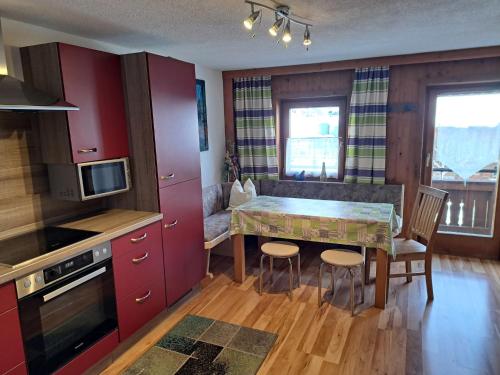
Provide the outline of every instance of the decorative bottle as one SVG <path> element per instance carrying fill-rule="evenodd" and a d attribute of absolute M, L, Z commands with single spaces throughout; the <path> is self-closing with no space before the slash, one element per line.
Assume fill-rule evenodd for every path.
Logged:
<path fill-rule="evenodd" d="M 325 182 L 327 181 L 327 176 L 326 171 L 325 162 L 322 163 L 322 168 L 320 176 L 320 181 Z"/>

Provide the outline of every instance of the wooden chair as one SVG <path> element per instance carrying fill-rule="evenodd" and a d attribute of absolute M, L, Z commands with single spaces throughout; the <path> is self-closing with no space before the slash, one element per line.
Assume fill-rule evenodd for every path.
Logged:
<path fill-rule="evenodd" d="M 426 276 L 427 295 L 429 300 L 434 299 L 432 283 L 432 247 L 434 236 L 438 228 L 444 208 L 446 202 L 448 198 L 448 192 L 422 185 L 420 185 L 417 194 L 415 205 L 414 205 L 407 232 L 403 238 L 394 238 L 395 252 L 395 257 L 389 256 L 389 262 L 387 272 L 387 296 L 390 278 L 402 277 L 406 277 L 408 282 L 412 282 L 412 276 Z M 390 274 L 390 267 L 392 262 L 405 262 L 406 268 L 406 273 Z M 375 251 L 371 249 L 367 254 L 367 260 L 365 264 L 365 274 L 369 279 L 370 271 L 370 261 L 375 259 Z M 425 272 L 412 272 L 412 261 L 420 261 L 424 261 Z"/>

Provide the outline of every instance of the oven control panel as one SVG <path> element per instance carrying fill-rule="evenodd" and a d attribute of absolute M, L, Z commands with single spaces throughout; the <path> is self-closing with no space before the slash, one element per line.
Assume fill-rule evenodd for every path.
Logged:
<path fill-rule="evenodd" d="M 69 276 L 81 270 L 98 263 L 106 259 L 111 258 L 112 254 L 111 249 L 111 244 L 109 241 L 95 246 L 78 255 L 74 256 L 63 261 L 35 272 L 22 278 L 16 279 L 16 287 L 18 299 L 34 293 L 57 281 Z"/>

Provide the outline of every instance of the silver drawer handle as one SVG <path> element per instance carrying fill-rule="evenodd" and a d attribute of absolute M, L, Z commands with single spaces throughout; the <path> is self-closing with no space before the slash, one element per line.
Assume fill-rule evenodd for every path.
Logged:
<path fill-rule="evenodd" d="M 149 257 L 149 252 L 146 252 L 143 256 L 138 258 L 134 258 L 132 259 L 132 263 L 137 264 L 139 264 L 145 260 Z"/>
<path fill-rule="evenodd" d="M 97 152 L 97 148 L 93 147 L 95 148 L 86 148 L 80 149 L 79 148 L 78 153 L 90 153 Z"/>
<path fill-rule="evenodd" d="M 168 174 L 170 175 L 164 176 L 160 176 L 160 179 L 163 180 L 169 180 L 175 177 L 175 174 L 173 173 Z"/>
<path fill-rule="evenodd" d="M 135 299 L 136 303 L 140 303 L 139 304 L 143 303 L 148 299 L 150 298 L 151 294 L 151 290 L 147 290 L 149 291 L 142 297 L 138 298 Z"/>
<path fill-rule="evenodd" d="M 147 238 L 147 233 L 144 233 L 144 234 L 137 238 L 131 238 L 131 240 L 129 240 L 133 243 L 136 243 L 141 241 Z"/>
<path fill-rule="evenodd" d="M 172 223 L 166 224 L 163 226 L 167 229 L 170 229 L 174 227 L 178 224 L 178 220 L 174 220 Z"/>

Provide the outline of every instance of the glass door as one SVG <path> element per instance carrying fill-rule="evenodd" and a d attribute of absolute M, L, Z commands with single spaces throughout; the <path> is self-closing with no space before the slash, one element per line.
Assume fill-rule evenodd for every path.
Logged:
<path fill-rule="evenodd" d="M 425 172 L 424 183 L 449 192 L 449 196 L 439 228 L 439 233 L 493 237 L 495 211 L 497 202 L 499 160 L 500 154 L 500 86 L 466 86 L 459 88 L 445 88 L 433 90 L 429 97 L 429 117 L 424 158 Z"/>

